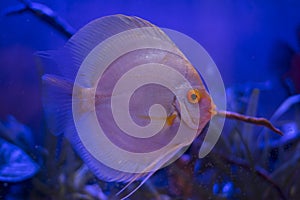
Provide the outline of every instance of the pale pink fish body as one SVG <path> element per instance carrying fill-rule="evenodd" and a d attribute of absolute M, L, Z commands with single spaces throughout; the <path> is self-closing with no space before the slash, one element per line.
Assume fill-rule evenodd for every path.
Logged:
<path fill-rule="evenodd" d="M 100 179 L 107 181 L 115 181 L 130 182 L 144 177 L 148 177 L 158 169 L 180 156 L 196 136 L 200 134 L 202 130 L 212 117 L 213 104 L 196 70 L 179 50 L 160 29 L 146 21 L 136 17 L 129 17 L 121 15 L 115 15 L 94 20 L 76 33 L 66 44 L 64 48 L 58 51 L 49 52 L 49 54 L 57 63 L 61 73 L 50 75 L 44 75 L 44 105 L 51 129 L 55 135 L 64 134 L 79 155 L 95 175 Z M 161 128 L 156 134 L 146 137 L 147 132 L 134 133 L 137 137 L 129 134 L 117 125 L 112 108 L 113 99 L 126 99 L 127 90 L 119 92 L 114 89 L 124 74 L 130 74 L 134 66 L 149 66 L 155 68 L 161 66 L 169 66 L 170 74 L 156 69 L 152 73 L 132 75 L 132 80 L 144 81 L 157 78 L 169 83 L 175 92 L 164 86 L 151 81 L 137 88 L 130 97 L 128 107 L 129 113 L 132 120 L 139 129 L 157 121 L 164 122 Z M 123 44 L 139 46 L 129 41 L 141 40 L 141 35 L 146 35 L 147 40 L 164 44 L 171 47 L 151 48 L 152 42 L 146 43 L 146 47 L 142 46 L 126 52 L 109 63 L 105 58 L 112 56 L 105 52 L 117 52 L 121 49 Z M 196 132 L 190 139 L 182 143 L 178 142 L 170 145 L 177 133 L 183 126 L 186 130 L 190 129 Z M 153 105 L 162 105 L 166 116 L 148 116 Z M 138 34 L 121 36 L 120 41 L 114 45 L 106 42 L 116 35 L 138 30 Z M 120 150 L 120 155 L 132 155 L 128 159 L 116 158 L 117 153 L 112 150 L 109 145 L 116 146 L 115 150 Z M 181 79 L 176 79 L 177 74 L 181 74 L 180 77 L 189 81 L 189 87 L 182 83 Z M 116 112 L 121 115 L 128 112 L 121 107 Z M 108 66 L 100 73 L 98 68 L 104 63 Z M 139 155 L 144 156 L 145 160 L 150 159 L 144 163 L 143 159 L 139 159 Z M 163 149 L 157 157 L 154 152 Z M 201 115 L 194 115 L 196 109 Z M 118 168 L 110 163 L 120 164 Z M 96 131 L 101 127 L 101 134 Z M 93 124 L 96 118 L 97 124 Z M 131 87 L 135 87 L 134 83 Z"/>

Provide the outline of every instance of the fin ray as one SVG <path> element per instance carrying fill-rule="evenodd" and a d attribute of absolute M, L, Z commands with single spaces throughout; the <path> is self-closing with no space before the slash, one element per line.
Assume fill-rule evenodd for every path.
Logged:
<path fill-rule="evenodd" d="M 42 78 L 43 84 L 43 105 L 45 112 L 50 131 L 55 135 L 59 135 L 63 133 L 65 129 L 65 125 L 68 124 L 68 120 L 72 120 L 72 88 L 73 86 L 71 82 L 58 76 L 45 74 Z"/>
<path fill-rule="evenodd" d="M 181 153 L 179 152 L 185 151 L 184 145 L 182 143 L 181 145 L 177 145 L 171 149 L 164 155 L 155 160 L 151 165 L 144 170 L 145 171 L 149 171 L 149 169 L 158 169 L 162 167 L 171 161 L 177 155 Z M 116 195 L 119 195 L 124 192 L 126 188 L 127 188 L 135 181 L 140 178 L 142 178 L 138 176 L 141 175 L 143 178 L 143 175 L 147 174 L 146 175 L 140 184 L 128 194 L 124 197 L 121 198 L 122 200 L 127 198 L 130 196 L 140 188 L 156 171 L 157 170 L 152 170 L 152 171 L 148 173 L 144 173 L 138 174 L 130 180 L 127 185 L 122 188 Z"/>
<path fill-rule="evenodd" d="M 122 32 L 133 29 L 146 27 L 150 27 L 154 28 L 150 31 L 147 31 L 142 34 L 148 35 L 154 38 L 158 38 L 162 40 L 168 41 L 172 43 L 168 36 L 164 33 L 157 27 L 146 21 L 137 17 L 130 17 L 122 15 L 112 15 L 97 19 L 87 24 L 74 35 L 70 39 L 66 44 L 63 49 L 58 51 L 54 51 L 48 52 L 54 60 L 56 60 L 61 69 L 63 76 L 71 80 L 75 80 L 76 75 L 82 63 L 89 53 L 99 44 L 110 37 Z M 114 46 L 110 46 L 110 48 L 119 48 L 115 44 Z M 139 37 L 137 35 L 132 37 Z"/>

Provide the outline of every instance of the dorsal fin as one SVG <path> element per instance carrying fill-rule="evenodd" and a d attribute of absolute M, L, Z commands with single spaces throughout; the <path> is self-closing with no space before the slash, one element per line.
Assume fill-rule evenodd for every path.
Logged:
<path fill-rule="evenodd" d="M 82 63 L 86 57 L 95 47 L 108 38 L 120 33 L 126 31 L 133 29 L 150 27 L 153 28 L 152 31 L 142 33 L 164 40 L 168 40 L 171 44 L 171 41 L 166 34 L 157 27 L 146 21 L 137 17 L 130 17 L 123 15 L 111 15 L 113 16 L 108 16 L 97 19 L 89 23 L 82 28 L 74 35 L 70 39 L 63 48 L 57 51 L 49 51 L 50 57 L 57 62 L 61 72 L 61 75 L 71 80 L 74 80 L 79 69 Z"/>

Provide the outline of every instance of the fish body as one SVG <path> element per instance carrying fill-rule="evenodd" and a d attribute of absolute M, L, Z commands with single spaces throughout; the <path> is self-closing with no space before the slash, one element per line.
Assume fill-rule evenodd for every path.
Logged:
<path fill-rule="evenodd" d="M 43 102 L 50 130 L 56 135 L 64 135 L 70 142 L 75 150 L 95 175 L 100 179 L 107 181 L 131 182 L 140 179 L 145 180 L 159 169 L 169 164 L 181 156 L 206 125 L 213 115 L 214 105 L 197 71 L 183 54 L 162 30 L 143 19 L 121 15 L 113 15 L 94 20 L 78 31 L 66 44 L 62 49 L 43 53 L 55 61 L 59 67 L 60 72 L 56 74 L 44 74 L 43 79 Z"/>

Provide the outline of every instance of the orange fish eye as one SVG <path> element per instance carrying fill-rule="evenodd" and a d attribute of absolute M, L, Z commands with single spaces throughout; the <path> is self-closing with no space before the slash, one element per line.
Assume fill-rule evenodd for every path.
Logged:
<path fill-rule="evenodd" d="M 195 104 L 199 102 L 201 98 L 200 91 L 197 89 L 192 89 L 188 91 L 187 96 L 189 102 Z"/>

